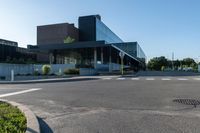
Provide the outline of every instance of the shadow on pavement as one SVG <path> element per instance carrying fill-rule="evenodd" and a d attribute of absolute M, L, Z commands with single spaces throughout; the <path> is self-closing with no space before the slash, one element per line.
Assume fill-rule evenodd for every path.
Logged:
<path fill-rule="evenodd" d="M 177 109 L 174 111 L 189 111 L 193 109 L 195 109 L 195 107 L 191 106 L 190 107 L 180 108 L 182 109 Z"/>
<path fill-rule="evenodd" d="M 41 133 L 53 133 L 52 129 L 49 127 L 49 126 L 42 118 L 38 117 L 37 117 L 40 127 L 40 129 Z"/>

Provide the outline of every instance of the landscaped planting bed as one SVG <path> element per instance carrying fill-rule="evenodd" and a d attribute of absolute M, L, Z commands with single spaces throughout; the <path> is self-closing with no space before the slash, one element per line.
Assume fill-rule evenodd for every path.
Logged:
<path fill-rule="evenodd" d="M 13 106 L 7 103 L 3 102 L 0 101 L 0 133 L 25 133 L 26 129 L 26 118 L 24 114 L 16 107 Z"/>

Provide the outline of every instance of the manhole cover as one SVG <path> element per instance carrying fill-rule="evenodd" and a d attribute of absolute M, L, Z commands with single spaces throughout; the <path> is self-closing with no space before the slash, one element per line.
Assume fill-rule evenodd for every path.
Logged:
<path fill-rule="evenodd" d="M 187 105 L 192 105 L 196 108 L 197 105 L 200 105 L 200 101 L 199 100 L 191 99 L 174 99 L 173 102 L 179 103 Z"/>

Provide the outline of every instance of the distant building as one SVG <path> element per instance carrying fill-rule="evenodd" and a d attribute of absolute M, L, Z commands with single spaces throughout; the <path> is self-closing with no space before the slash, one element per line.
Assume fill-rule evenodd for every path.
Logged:
<path fill-rule="evenodd" d="M 128 68 L 137 70 L 140 69 L 145 69 L 145 64 L 146 58 L 145 54 L 137 42 L 125 42 L 113 32 L 101 21 L 101 17 L 98 15 L 92 15 L 90 16 L 85 16 L 79 17 L 78 24 L 79 28 L 77 28 L 72 24 L 65 23 L 61 24 L 46 25 L 37 27 L 37 46 L 32 46 L 31 49 L 39 53 L 38 58 L 39 61 L 47 62 L 53 64 L 76 64 L 77 67 L 91 67 L 97 70 L 101 71 L 103 70 L 108 71 L 119 70 L 121 61 L 119 55 L 120 52 L 124 53 L 124 65 Z"/>
<path fill-rule="evenodd" d="M 3 40 L 5 39 L 0 39 L 0 63 L 6 63 L 4 62 L 13 63 L 23 63 L 24 60 L 24 63 L 29 61 L 36 62 L 36 54 L 25 48 L 22 48 L 18 47 L 18 43 L 13 41 Z"/>

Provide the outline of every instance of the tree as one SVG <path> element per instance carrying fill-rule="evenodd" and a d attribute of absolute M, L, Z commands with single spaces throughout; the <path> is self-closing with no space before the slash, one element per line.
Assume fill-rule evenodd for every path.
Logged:
<path fill-rule="evenodd" d="M 21 64 L 25 64 L 25 62 L 24 58 L 19 58 L 21 59 L 18 59 L 17 63 Z"/>
<path fill-rule="evenodd" d="M 159 57 L 155 57 L 148 62 L 147 67 L 151 70 L 155 70 L 160 71 L 162 67 L 162 66 L 167 67 L 168 65 L 168 60 L 163 56 Z"/>
<path fill-rule="evenodd" d="M 178 69 L 181 65 L 181 61 L 177 60 L 176 60 L 174 61 L 173 62 L 173 63 L 175 70 L 179 70 Z M 172 67 L 171 66 L 171 68 L 172 68 Z"/>
<path fill-rule="evenodd" d="M 155 57 L 149 61 L 147 65 L 148 69 L 153 70 L 164 70 L 166 68 L 172 68 L 172 64 L 174 65 L 175 70 L 178 70 L 179 67 L 181 67 L 181 69 L 190 67 L 194 70 L 192 71 L 197 71 L 198 67 L 197 63 L 193 60 L 195 59 L 190 58 L 186 58 L 182 60 L 174 60 L 173 63 L 172 62 L 172 60 L 168 60 L 163 56 L 159 57 Z"/>
<path fill-rule="evenodd" d="M 195 59 L 190 58 L 186 58 L 182 60 L 182 65 L 185 65 L 189 67 L 193 67 L 190 65 L 195 64 L 197 63 L 193 60 Z"/>
<path fill-rule="evenodd" d="M 193 71 L 198 71 L 198 67 L 197 63 L 193 63 L 189 66 L 192 67 Z"/>
<path fill-rule="evenodd" d="M 64 40 L 64 43 L 71 43 L 75 41 L 75 39 L 70 37 L 71 36 L 67 36 Z"/>
<path fill-rule="evenodd" d="M 18 63 L 18 60 L 15 58 L 14 58 L 9 62 L 12 63 Z"/>
<path fill-rule="evenodd" d="M 7 56 L 6 61 L 6 63 L 10 63 L 11 61 L 11 57 L 9 56 Z"/>

